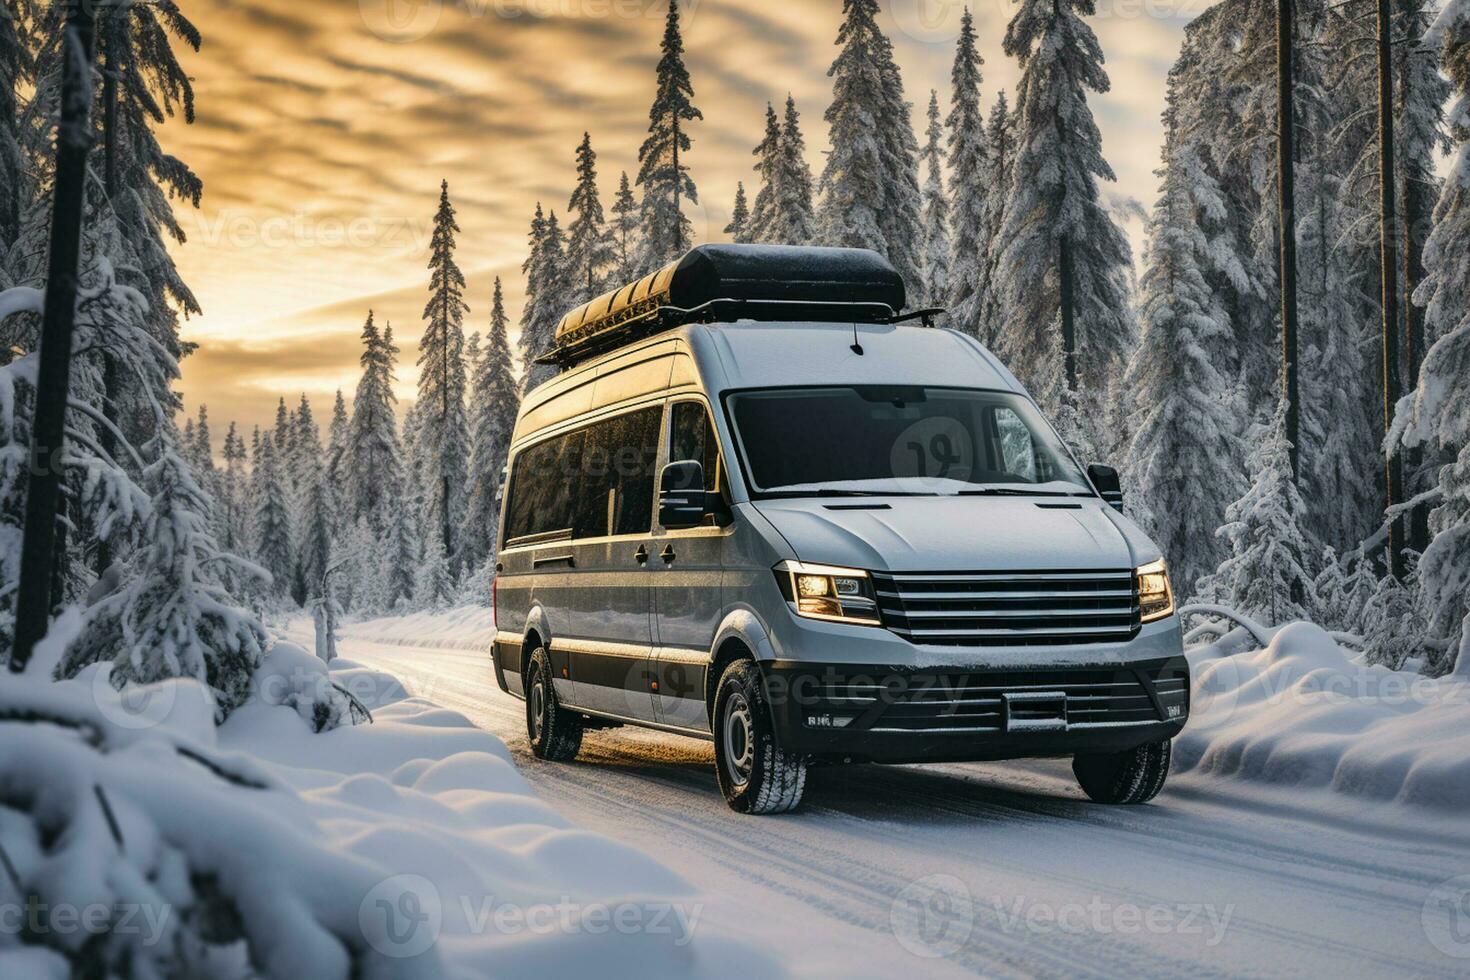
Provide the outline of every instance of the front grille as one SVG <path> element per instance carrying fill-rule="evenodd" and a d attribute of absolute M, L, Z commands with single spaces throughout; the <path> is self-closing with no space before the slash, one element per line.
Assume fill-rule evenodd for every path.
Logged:
<path fill-rule="evenodd" d="M 1155 666 L 906 675 L 900 678 L 828 678 L 819 684 L 808 713 L 849 719 L 839 726 L 884 733 L 979 733 L 1047 729 L 1069 731 L 1151 724 L 1182 719 L 1188 707 L 1187 667 L 1182 658 Z"/>
<path fill-rule="evenodd" d="M 915 644 L 945 646 L 999 646 L 1066 645 L 1128 641 L 1138 632 L 1140 624 L 1138 600 L 1133 570 L 1108 571 L 890 573 L 873 576 L 884 626 Z"/>

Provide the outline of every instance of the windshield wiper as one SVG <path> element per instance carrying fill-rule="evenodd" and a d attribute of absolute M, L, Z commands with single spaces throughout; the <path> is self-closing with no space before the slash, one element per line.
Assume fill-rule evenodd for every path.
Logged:
<path fill-rule="evenodd" d="M 891 491 L 823 488 L 808 490 L 776 490 L 764 492 L 763 496 L 767 498 L 810 498 L 833 497 L 883 497 L 890 496 L 903 497 L 940 496 L 936 493 L 908 491 Z"/>
<path fill-rule="evenodd" d="M 1013 496 L 1082 497 L 1091 496 L 1085 492 L 1073 492 L 1057 490 L 1045 490 L 1003 487 L 984 487 L 959 491 L 958 496 Z"/>

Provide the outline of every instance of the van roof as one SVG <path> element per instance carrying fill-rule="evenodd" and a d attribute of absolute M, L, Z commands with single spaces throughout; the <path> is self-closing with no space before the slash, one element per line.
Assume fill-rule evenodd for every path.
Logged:
<path fill-rule="evenodd" d="M 706 386 L 712 394 L 735 389 L 824 384 L 918 385 L 996 389 L 1020 392 L 1022 388 L 1013 376 L 975 339 L 957 331 L 909 325 L 743 322 L 730 324 L 690 325 L 678 329 L 690 348 Z M 853 349 L 855 331 L 862 355 Z"/>
<path fill-rule="evenodd" d="M 1025 391 L 1010 372 L 975 339 L 958 331 L 909 325 L 847 324 L 804 322 L 740 321 L 679 326 L 581 363 L 531 390 L 523 398 L 516 429 L 516 440 L 592 411 L 694 383 L 696 374 L 706 393 L 714 397 L 731 390 L 818 385 L 916 385 Z M 643 370 L 666 357 L 670 367 Z M 674 361 L 692 362 L 689 368 L 674 369 Z M 864 353 L 853 351 L 854 331 Z"/>

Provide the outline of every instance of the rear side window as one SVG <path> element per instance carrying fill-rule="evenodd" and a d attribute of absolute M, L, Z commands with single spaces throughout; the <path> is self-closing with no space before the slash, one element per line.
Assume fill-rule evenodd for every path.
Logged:
<path fill-rule="evenodd" d="M 619 534 L 647 533 L 651 529 L 656 461 L 662 410 L 654 407 L 620 415 L 532 445 L 516 455 L 510 475 L 505 537 L 512 546 L 520 538 L 562 532 L 573 539 Z"/>

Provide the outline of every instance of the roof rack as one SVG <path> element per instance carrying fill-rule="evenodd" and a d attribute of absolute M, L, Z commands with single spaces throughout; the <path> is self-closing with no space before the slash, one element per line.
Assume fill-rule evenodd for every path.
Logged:
<path fill-rule="evenodd" d="M 536 361 L 564 367 L 679 325 L 737 319 L 887 324 L 922 318 L 926 323 L 943 310 L 931 309 L 902 313 L 906 294 L 900 275 L 884 258 L 870 250 L 760 245 L 702 245 L 647 277 L 608 293 L 566 314 L 558 325 L 555 345 Z"/>

